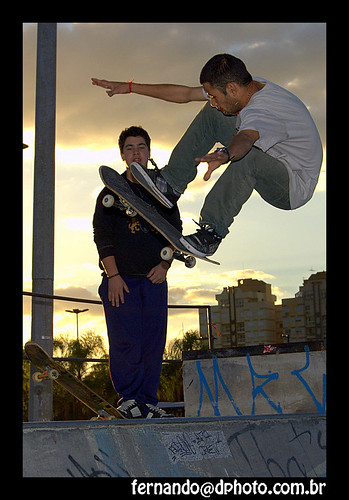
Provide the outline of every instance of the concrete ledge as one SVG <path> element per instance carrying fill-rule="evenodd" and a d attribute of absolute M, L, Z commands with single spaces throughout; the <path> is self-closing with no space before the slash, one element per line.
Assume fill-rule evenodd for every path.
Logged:
<path fill-rule="evenodd" d="M 313 477 L 324 477 L 326 473 L 326 416 L 317 414 L 228 417 L 180 418 L 130 421 L 126 420 L 23 423 L 23 477 L 30 477 Z"/>
<path fill-rule="evenodd" d="M 246 356 L 247 352 L 251 356 L 262 355 L 264 352 L 264 345 L 258 345 L 254 346 L 245 346 L 229 348 L 221 348 L 210 350 L 200 350 L 182 351 L 182 361 L 190 360 L 205 359 L 211 359 L 214 354 L 217 358 L 236 357 Z M 265 356 L 273 356 L 279 354 L 283 354 L 299 352 L 303 352 L 306 345 L 310 351 L 326 351 L 326 341 L 310 341 L 308 342 L 293 342 L 289 343 L 273 344 L 274 349 Z"/>
<path fill-rule="evenodd" d="M 250 353 L 250 348 L 239 349 L 235 353 L 231 350 L 192 351 L 191 355 L 192 359 L 186 359 L 187 353 L 183 352 L 183 380 L 185 411 L 185 417 L 201 417 L 235 415 L 262 415 L 274 413 L 279 414 L 307 414 L 317 412 L 321 414 L 326 412 L 326 350 L 317 350 L 318 343 L 309 344 L 301 343 L 295 345 L 287 344 L 280 345 L 263 355 L 263 346 L 255 346 Z"/>

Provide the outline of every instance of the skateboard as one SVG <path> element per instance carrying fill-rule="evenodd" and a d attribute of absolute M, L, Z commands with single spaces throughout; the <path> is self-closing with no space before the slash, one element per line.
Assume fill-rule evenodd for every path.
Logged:
<path fill-rule="evenodd" d="M 107 166 L 100 166 L 99 171 L 100 177 L 107 188 L 114 192 L 118 196 L 117 200 L 111 195 L 106 195 L 102 201 L 104 207 L 117 207 L 126 210 L 127 215 L 133 216 L 137 213 L 156 229 L 160 233 L 167 239 L 171 246 L 167 246 L 162 249 L 160 255 L 163 260 L 170 260 L 173 258 L 184 262 L 186 266 L 190 268 L 195 266 L 197 258 L 213 264 L 219 265 L 219 262 L 213 260 L 206 257 L 202 257 L 188 251 L 181 241 L 183 237 L 182 233 L 178 230 L 158 213 L 156 209 L 140 198 L 134 193 L 125 180 L 119 173 Z"/>
<path fill-rule="evenodd" d="M 29 359 L 35 366 L 41 370 L 40 372 L 35 372 L 32 377 L 35 382 L 41 382 L 45 380 L 53 380 L 60 385 L 94 412 L 97 414 L 97 418 L 108 420 L 109 419 L 124 418 L 118 410 L 100 396 L 94 392 L 86 385 L 67 370 L 59 363 L 53 360 L 45 350 L 41 346 L 34 342 L 29 341 L 25 345 L 25 351 Z"/>

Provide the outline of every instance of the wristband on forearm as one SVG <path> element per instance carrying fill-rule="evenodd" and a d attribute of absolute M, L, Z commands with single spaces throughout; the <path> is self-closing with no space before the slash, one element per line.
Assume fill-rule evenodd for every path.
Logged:
<path fill-rule="evenodd" d="M 116 273 L 110 276 L 107 275 L 108 280 L 112 278 L 120 275 L 120 273 Z"/>
<path fill-rule="evenodd" d="M 227 158 L 228 158 L 226 162 L 223 163 L 227 163 L 231 161 L 234 157 L 235 156 L 230 157 L 230 155 L 229 151 L 227 147 L 218 147 L 220 148 L 216 148 L 214 152 L 223 151 L 225 154 L 226 152 Z"/>

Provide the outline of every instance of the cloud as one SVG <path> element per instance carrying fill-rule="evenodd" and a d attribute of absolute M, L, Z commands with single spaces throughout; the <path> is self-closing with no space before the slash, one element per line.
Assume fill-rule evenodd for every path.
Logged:
<path fill-rule="evenodd" d="M 69 285 L 67 286 L 61 286 L 55 289 L 54 294 L 60 296 L 100 301 L 100 297 L 98 295 L 91 292 L 86 288 L 79 286 Z M 77 308 L 82 309 L 89 308 L 88 315 L 97 316 L 103 315 L 103 310 L 101 305 L 97 305 L 86 303 L 82 303 L 69 301 L 55 300 L 55 313 L 59 313 L 69 309 Z"/>
<path fill-rule="evenodd" d="M 235 270 L 231 272 L 227 272 L 222 274 L 221 277 L 223 280 L 226 275 L 227 279 L 236 282 L 241 279 L 254 279 L 266 281 L 267 280 L 272 280 L 276 277 L 272 275 L 260 270 L 250 269 L 244 269 L 242 270 Z"/>
<path fill-rule="evenodd" d="M 216 302 L 215 295 L 221 293 L 226 286 L 237 286 L 240 279 L 256 279 L 268 282 L 276 278 L 272 275 L 259 270 L 249 269 L 225 271 L 205 274 L 204 280 L 199 279 L 200 272 L 191 276 L 189 274 L 183 275 L 178 269 L 173 279 L 169 278 L 170 282 L 169 293 L 169 303 L 174 305 L 183 304 L 201 304 L 214 305 Z M 190 273 L 194 270 L 185 270 L 184 273 Z"/>
<path fill-rule="evenodd" d="M 71 285 L 63 286 L 55 288 L 54 295 L 65 297 L 93 300 L 100 300 L 99 296 L 90 292 L 87 288 Z M 56 300 L 54 302 L 54 314 L 59 313 L 68 309 L 77 308 L 81 309 L 88 308 L 90 315 L 99 315 L 103 314 L 103 312 L 100 305 L 88 304 L 70 301 Z M 31 315 L 31 304 L 32 298 L 29 296 L 23 296 L 23 315 Z"/>
<path fill-rule="evenodd" d="M 201 305 L 205 304 L 212 305 L 215 301 L 215 295 L 218 291 L 214 289 L 205 288 L 201 286 L 195 287 L 180 287 L 172 286 L 169 290 L 169 304 L 176 305 L 194 304 Z"/>

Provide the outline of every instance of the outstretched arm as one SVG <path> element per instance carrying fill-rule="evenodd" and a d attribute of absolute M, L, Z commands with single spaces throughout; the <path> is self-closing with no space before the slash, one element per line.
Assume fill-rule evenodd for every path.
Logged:
<path fill-rule="evenodd" d="M 201 87 L 191 87 L 183 85 L 169 84 L 143 84 L 132 82 L 118 82 L 105 80 L 101 80 L 96 78 L 92 78 L 92 85 L 95 85 L 107 89 L 107 94 L 111 97 L 117 94 L 127 94 L 131 92 L 137 94 L 160 99 L 171 102 L 180 103 L 187 103 L 193 101 L 204 101 L 206 100 Z"/>

